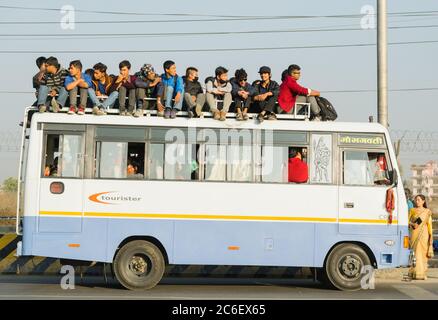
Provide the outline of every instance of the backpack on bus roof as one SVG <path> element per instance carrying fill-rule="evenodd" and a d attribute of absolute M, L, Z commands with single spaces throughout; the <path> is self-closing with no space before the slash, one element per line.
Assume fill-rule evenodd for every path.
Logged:
<path fill-rule="evenodd" d="M 315 96 L 316 100 L 321 110 L 320 115 L 323 121 L 332 121 L 336 120 L 337 116 L 337 113 L 334 107 L 326 98 L 318 96 Z"/>

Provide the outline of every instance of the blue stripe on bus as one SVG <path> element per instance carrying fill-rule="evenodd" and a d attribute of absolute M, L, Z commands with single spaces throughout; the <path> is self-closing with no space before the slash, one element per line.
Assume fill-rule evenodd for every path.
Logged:
<path fill-rule="evenodd" d="M 170 264 L 205 265 L 240 265 L 322 267 L 326 256 L 332 246 L 340 242 L 361 242 L 367 245 L 375 256 L 379 268 L 384 268 L 407 264 L 409 250 L 401 249 L 403 236 L 407 235 L 407 228 L 394 225 L 342 225 L 342 233 L 339 233 L 339 226 L 335 223 L 305 223 L 288 222 L 180 220 L 160 219 L 88 218 L 66 217 L 24 217 L 23 255 L 33 255 L 58 258 L 63 258 L 111 263 L 118 246 L 125 239 L 131 236 L 149 236 L 158 239 L 166 250 Z M 385 263 L 384 254 L 392 254 L 392 263 Z M 386 240 L 392 240 L 395 244 L 391 246 L 384 245 Z M 361 234 L 356 234 L 359 229 Z"/>

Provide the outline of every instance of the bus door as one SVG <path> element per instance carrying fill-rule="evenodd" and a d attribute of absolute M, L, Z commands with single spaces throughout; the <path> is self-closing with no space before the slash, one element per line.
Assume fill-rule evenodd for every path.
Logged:
<path fill-rule="evenodd" d="M 85 126 L 80 126 L 74 131 L 44 131 L 44 154 L 42 166 L 42 176 L 40 185 L 39 204 L 39 215 L 38 232 L 82 232 L 83 204 L 83 180 L 85 143 L 84 142 L 85 130 Z M 81 127 L 83 127 L 84 131 L 80 131 Z"/>
<path fill-rule="evenodd" d="M 386 209 L 386 200 L 387 190 L 391 188 L 391 184 L 389 176 L 390 168 L 390 163 L 388 154 L 385 150 L 377 149 L 341 148 L 341 184 L 339 188 L 339 232 L 345 234 L 381 234 L 386 235 L 393 234 L 397 234 L 397 218 L 397 205 L 392 213 L 393 217 L 392 223 L 389 222 L 389 214 Z"/>

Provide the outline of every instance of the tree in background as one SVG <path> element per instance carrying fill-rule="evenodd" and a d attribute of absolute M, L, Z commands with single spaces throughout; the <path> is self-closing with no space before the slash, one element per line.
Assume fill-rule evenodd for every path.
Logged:
<path fill-rule="evenodd" d="M 18 186 L 18 182 L 16 178 L 10 177 L 3 182 L 2 189 L 2 191 L 7 192 L 17 192 Z"/>

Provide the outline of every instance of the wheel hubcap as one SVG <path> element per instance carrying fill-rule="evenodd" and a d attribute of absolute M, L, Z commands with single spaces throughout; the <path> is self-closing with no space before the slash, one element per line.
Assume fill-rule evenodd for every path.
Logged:
<path fill-rule="evenodd" d="M 356 278 L 359 276 L 361 269 L 362 262 L 356 257 L 352 256 L 346 256 L 341 259 L 339 266 L 339 270 L 342 275 L 348 278 Z"/>
<path fill-rule="evenodd" d="M 133 256 L 129 264 L 129 268 L 134 274 L 138 276 L 142 276 L 146 274 L 147 273 L 148 265 L 148 264 L 145 258 L 140 256 Z"/>

